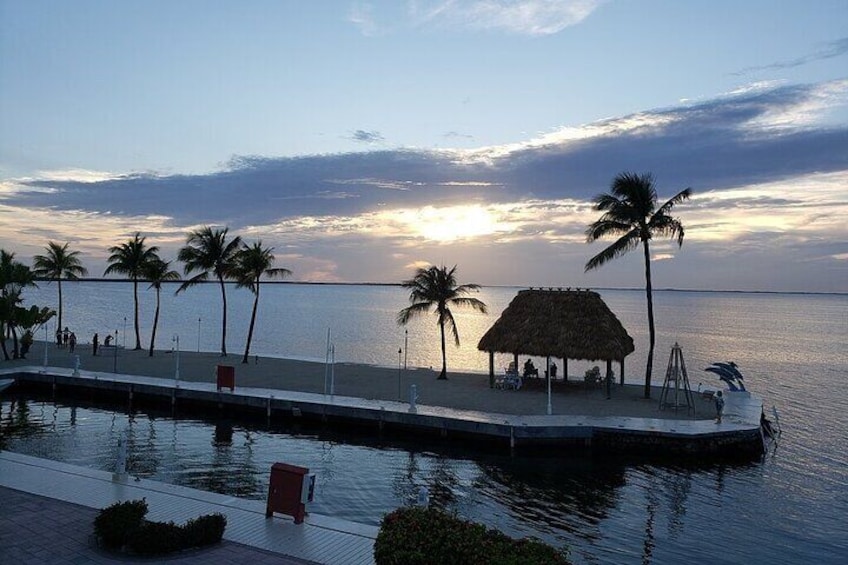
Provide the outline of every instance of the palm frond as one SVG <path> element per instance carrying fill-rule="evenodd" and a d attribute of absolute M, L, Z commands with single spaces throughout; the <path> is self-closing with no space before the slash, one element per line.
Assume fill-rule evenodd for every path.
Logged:
<path fill-rule="evenodd" d="M 584 267 L 584 273 L 597 268 L 609 261 L 616 258 L 637 247 L 641 240 L 639 228 L 634 228 L 589 260 Z"/>

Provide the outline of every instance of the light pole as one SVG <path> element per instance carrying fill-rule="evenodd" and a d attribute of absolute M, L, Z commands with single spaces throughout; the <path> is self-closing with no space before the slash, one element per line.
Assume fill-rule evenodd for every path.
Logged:
<path fill-rule="evenodd" d="M 117 373 L 117 352 L 118 348 L 117 343 L 118 334 L 118 330 L 116 328 L 115 333 L 115 343 L 114 347 L 113 364 L 113 373 Z"/>
<path fill-rule="evenodd" d="M 405 330 L 404 348 L 404 359 L 403 366 L 405 372 L 407 368 L 408 346 L 408 330 Z"/>
<path fill-rule="evenodd" d="M 125 350 L 126 348 L 126 330 L 127 318 L 128 317 L 124 316 L 123 321 L 123 346 Z M 117 346 L 117 338 L 116 340 L 116 348 Z"/>
<path fill-rule="evenodd" d="M 198 317 L 198 322 L 197 343 L 197 351 L 199 354 L 200 350 L 200 346 L 201 326 L 201 317 Z"/>
<path fill-rule="evenodd" d="M 46 322 L 44 325 L 45 332 L 44 351 L 43 365 L 44 367 L 44 371 L 45 373 L 47 368 L 48 362 L 48 341 L 49 343 L 48 334 L 48 326 Z"/>
<path fill-rule="evenodd" d="M 402 350 L 400 347 L 398 350 L 398 400 L 400 403 L 401 399 L 401 356 Z"/>
<path fill-rule="evenodd" d="M 179 388 L 180 374 L 180 352 L 179 335 L 177 334 L 172 338 L 176 345 L 175 354 L 175 374 L 176 388 Z"/>

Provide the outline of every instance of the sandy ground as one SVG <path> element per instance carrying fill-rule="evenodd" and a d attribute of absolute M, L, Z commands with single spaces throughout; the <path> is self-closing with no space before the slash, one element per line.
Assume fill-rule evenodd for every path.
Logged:
<path fill-rule="evenodd" d="M 546 413 L 547 397 L 545 379 L 525 379 L 525 386 L 518 391 L 490 389 L 488 375 L 449 372 L 447 381 L 436 379 L 437 373 L 429 369 L 415 368 L 404 370 L 359 364 L 337 363 L 334 368 L 335 394 L 370 399 L 408 401 L 410 384 L 417 384 L 420 404 L 507 414 L 541 415 Z M 599 387 L 586 388 L 581 377 L 569 377 L 568 383 L 559 378 L 552 383 L 552 410 L 554 414 L 638 417 L 672 419 L 712 419 L 714 415 L 713 405 L 694 392 L 695 410 L 687 412 L 682 394 L 683 408 L 676 410 L 672 408 L 658 409 L 663 377 L 655 374 L 651 399 L 644 399 L 642 385 L 612 385 L 612 398 L 607 400 L 605 390 Z M 326 367 L 323 363 L 266 357 L 251 357 L 248 364 L 241 364 L 242 355 L 231 353 L 227 358 L 215 353 L 183 352 L 179 354 L 180 378 L 185 381 L 214 382 L 216 366 L 220 364 L 235 366 L 236 387 L 258 387 L 317 393 L 324 393 Z M 164 378 L 174 378 L 176 365 L 176 354 L 170 351 L 155 351 L 152 358 L 147 352 L 101 347 L 97 356 L 93 356 L 90 345 L 77 346 L 75 354 L 79 355 L 82 370 L 149 376 Z M 0 369 L 29 365 L 42 366 L 44 357 L 43 342 L 35 342 L 27 360 L 0 361 Z M 66 349 L 57 349 L 55 344 L 49 344 L 47 353 L 49 366 L 70 368 L 74 367 L 74 356 Z"/>

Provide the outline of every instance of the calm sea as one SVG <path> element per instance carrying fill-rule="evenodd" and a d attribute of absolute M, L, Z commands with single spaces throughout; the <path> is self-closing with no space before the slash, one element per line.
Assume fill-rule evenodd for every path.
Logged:
<path fill-rule="evenodd" d="M 4 400 L 0 417 L 6 449 L 103 469 L 111 468 L 117 435 L 129 431 L 133 448 L 131 471 L 154 479 L 262 499 L 271 463 L 283 460 L 307 466 L 319 473 L 318 497 L 312 511 L 377 524 L 384 513 L 412 500 L 419 486 L 429 486 L 435 504 L 514 535 L 535 535 L 557 545 L 569 545 L 576 563 L 845 563 L 848 558 L 848 421 L 848 297 L 833 295 L 754 294 L 656 291 L 654 298 L 658 331 L 653 380 L 660 385 L 673 343 L 681 344 L 693 388 L 718 381 L 702 369 L 714 361 L 736 361 L 745 376 L 748 387 L 778 409 L 784 432 L 778 447 L 762 460 L 748 463 L 620 460 L 571 454 L 529 459 L 478 453 L 470 446 L 450 453 L 427 445 L 375 445 L 357 438 L 281 432 L 235 425 L 231 440 L 222 438 L 211 422 L 163 419 L 152 415 L 21 400 Z M 288 285 L 263 286 L 253 353 L 323 360 L 329 328 L 337 360 L 395 366 L 405 358 L 409 366 L 436 366 L 440 363 L 435 316 L 427 316 L 403 329 L 395 323 L 396 312 L 407 304 L 407 294 L 398 286 Z M 220 300 L 218 287 L 206 284 L 175 297 L 171 286 L 164 290 L 158 348 L 170 350 L 178 334 L 182 349 L 218 350 L 220 341 Z M 86 343 L 92 334 L 118 331 L 122 343 L 126 316 L 127 345 L 132 345 L 132 285 L 117 282 L 64 284 L 66 324 Z M 463 346 L 448 349 L 448 370 L 487 371 L 487 355 L 476 351 L 476 343 L 518 291 L 511 288 L 483 288 L 478 297 L 490 306 L 490 314 L 455 312 Z M 628 382 L 643 382 L 647 332 L 643 291 L 600 291 L 604 299 L 634 338 L 637 351 L 627 359 Z M 253 295 L 229 286 L 229 351 L 236 354 L 243 349 Z M 142 340 L 146 346 L 155 303 L 152 290 L 142 294 Z M 55 306 L 56 286 L 46 284 L 27 295 L 30 303 Z M 581 374 L 589 364 L 571 361 L 570 374 Z"/>

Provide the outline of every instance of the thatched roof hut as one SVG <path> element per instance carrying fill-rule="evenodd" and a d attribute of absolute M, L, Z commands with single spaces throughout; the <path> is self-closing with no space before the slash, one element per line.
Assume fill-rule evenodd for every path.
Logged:
<path fill-rule="evenodd" d="M 623 362 L 625 357 L 634 351 L 634 342 L 613 312 L 608 307 L 597 292 L 583 289 L 531 289 L 520 291 L 493 326 L 482 336 L 477 349 L 490 352 L 490 360 L 494 352 L 520 354 L 565 359 L 615 361 Z M 490 361 L 490 373 L 494 369 Z"/>

